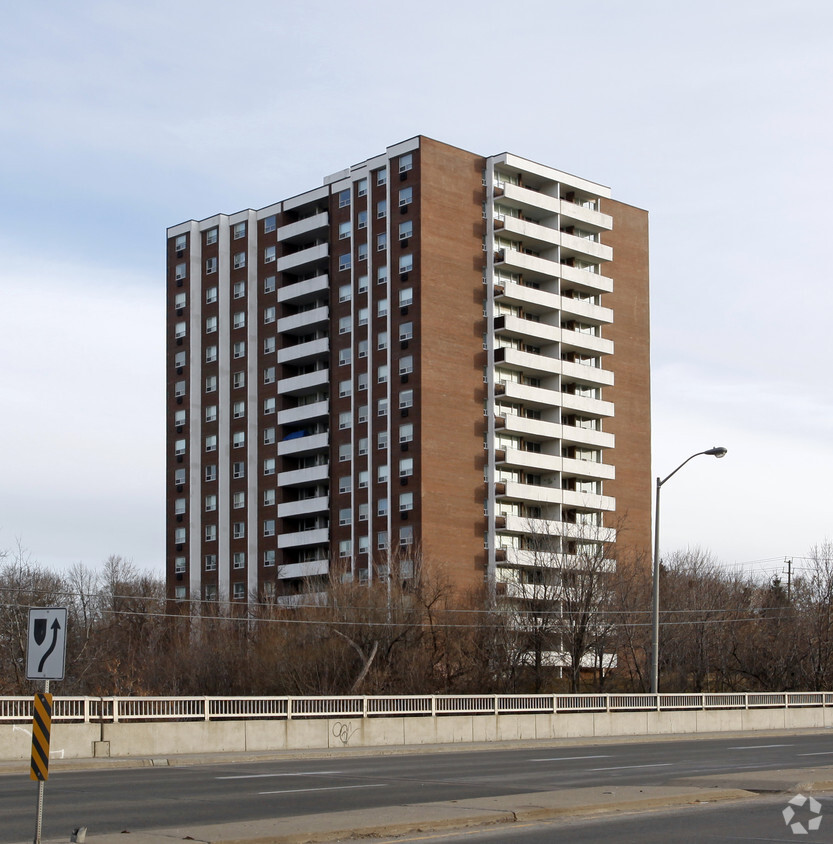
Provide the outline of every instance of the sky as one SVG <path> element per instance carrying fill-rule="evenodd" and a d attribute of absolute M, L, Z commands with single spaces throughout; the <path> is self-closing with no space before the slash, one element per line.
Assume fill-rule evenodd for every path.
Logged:
<path fill-rule="evenodd" d="M 0 38 L 0 550 L 22 545 L 40 563 L 57 570 L 79 561 L 94 568 L 115 553 L 162 577 L 164 570 L 164 248 L 166 227 L 188 219 L 264 206 L 321 184 L 322 178 L 420 133 L 485 156 L 508 151 L 609 186 L 614 197 L 650 212 L 651 265 L 653 476 L 665 477 L 690 455 L 719 444 L 729 450 L 724 460 L 699 456 L 662 488 L 662 550 L 707 549 L 722 566 L 771 576 L 791 557 L 799 568 L 813 546 L 832 536 L 830 482 L 833 458 L 831 377 L 833 290 L 828 249 L 833 83 L 833 5 L 828 0 L 685 2 L 426 0 L 416 5 L 364 0 L 113 2 L 6 3 Z"/>

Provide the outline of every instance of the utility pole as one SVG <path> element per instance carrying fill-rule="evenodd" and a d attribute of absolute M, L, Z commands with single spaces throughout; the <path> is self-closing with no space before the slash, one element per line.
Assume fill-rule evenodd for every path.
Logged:
<path fill-rule="evenodd" d="M 792 560 L 785 560 L 787 568 L 787 593 L 788 603 L 791 599 L 791 576 Z"/>

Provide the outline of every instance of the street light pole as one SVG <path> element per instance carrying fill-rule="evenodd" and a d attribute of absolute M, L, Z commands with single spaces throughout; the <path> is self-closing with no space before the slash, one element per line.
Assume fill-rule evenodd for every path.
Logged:
<path fill-rule="evenodd" d="M 660 534 L 660 495 L 661 487 L 688 462 L 698 456 L 705 455 L 721 458 L 726 455 L 727 449 L 723 447 L 715 447 L 711 449 L 693 454 L 682 463 L 671 473 L 663 479 L 656 477 L 655 525 L 655 537 L 653 563 L 652 600 L 652 660 L 651 693 L 658 694 L 659 652 L 659 590 L 660 568 L 659 540 Z"/>

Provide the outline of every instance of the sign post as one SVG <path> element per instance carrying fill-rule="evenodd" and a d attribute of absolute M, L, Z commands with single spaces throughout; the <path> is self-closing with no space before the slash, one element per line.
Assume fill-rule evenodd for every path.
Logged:
<path fill-rule="evenodd" d="M 38 782 L 37 812 L 34 844 L 41 844 L 43 809 L 44 784 L 48 777 L 49 751 L 52 714 L 52 696 L 49 692 L 50 680 L 64 680 L 65 666 L 67 608 L 30 608 L 27 649 L 27 680 L 44 680 L 44 691 L 36 693 L 33 707 L 32 746 L 30 778 Z"/>

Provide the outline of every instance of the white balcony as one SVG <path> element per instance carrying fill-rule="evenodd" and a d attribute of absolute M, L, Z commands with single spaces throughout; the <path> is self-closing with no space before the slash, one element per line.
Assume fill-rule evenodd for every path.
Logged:
<path fill-rule="evenodd" d="M 310 300 L 317 298 L 329 290 L 329 278 L 327 274 L 322 274 L 309 279 L 302 280 L 278 289 L 277 294 L 277 301 L 281 303 L 299 300 L 301 301 Z"/>
<path fill-rule="evenodd" d="M 507 347 L 495 348 L 494 356 L 496 364 L 504 363 L 510 367 L 524 372 L 529 375 L 559 375 L 561 371 L 561 360 L 543 355 L 530 353 Z"/>
<path fill-rule="evenodd" d="M 568 382 L 575 381 L 591 385 L 604 386 L 613 386 L 614 382 L 614 372 L 597 367 L 566 361 L 562 361 L 562 376 L 563 380 Z"/>
<path fill-rule="evenodd" d="M 504 391 L 500 398 L 521 402 L 531 407 L 542 408 L 556 408 L 561 406 L 564 394 L 559 391 L 550 390 L 543 388 L 530 386 L 514 382 L 508 381 L 502 384 Z"/>
<path fill-rule="evenodd" d="M 536 469 L 549 472 L 556 472 L 562 470 L 562 457 L 537 452 L 533 452 L 511 448 L 502 449 L 503 455 L 503 460 L 499 461 L 502 465 L 528 469 Z"/>
<path fill-rule="evenodd" d="M 327 544 L 329 537 L 329 528 L 317 528 L 315 529 L 279 534 L 277 544 L 279 549 L 286 548 L 293 548 L 311 545 Z"/>
<path fill-rule="evenodd" d="M 325 368 L 289 378 L 280 379 L 277 384 L 277 391 L 279 395 L 302 395 L 315 390 L 315 389 L 329 384 L 329 369 Z"/>
<path fill-rule="evenodd" d="M 573 540 L 581 540 L 612 543 L 616 538 L 616 529 L 589 525 L 584 525 L 556 520 L 535 519 L 507 514 L 505 518 L 506 527 L 498 532 L 524 535 L 564 537 Z"/>
<path fill-rule="evenodd" d="M 608 496 L 565 490 L 549 486 L 526 484 L 509 481 L 497 483 L 496 492 L 498 497 L 521 501 L 551 504 L 563 504 L 567 506 L 585 509 L 611 511 L 615 509 L 615 499 Z M 502 487 L 504 492 L 499 492 Z"/>
<path fill-rule="evenodd" d="M 496 315 L 494 322 L 495 332 L 499 334 L 505 333 L 532 339 L 537 343 L 550 344 L 558 342 L 561 338 L 561 328 L 547 323 L 524 319 L 508 314 Z"/>
<path fill-rule="evenodd" d="M 612 402 L 565 393 L 561 393 L 562 403 L 565 412 L 574 413 L 596 417 L 612 417 L 614 414 L 614 406 Z"/>
<path fill-rule="evenodd" d="M 304 436 L 294 437 L 278 442 L 277 447 L 277 455 L 282 456 L 295 454 L 296 455 L 327 449 L 329 445 L 329 437 L 328 433 L 321 433 Z"/>
<path fill-rule="evenodd" d="M 615 439 L 613 434 L 601 431 L 569 425 L 565 425 L 560 426 L 560 437 L 565 444 L 571 444 L 601 448 L 613 448 L 615 444 Z"/>
<path fill-rule="evenodd" d="M 568 225 L 574 222 L 599 231 L 609 230 L 613 229 L 613 221 L 611 216 L 576 203 L 560 200 L 558 210 L 562 217 L 562 225 Z"/>
<path fill-rule="evenodd" d="M 604 480 L 611 480 L 615 479 L 615 468 L 612 464 L 608 464 L 595 461 L 585 460 L 579 460 L 571 458 L 563 458 L 562 463 L 562 471 L 567 474 L 582 477 Z"/>
<path fill-rule="evenodd" d="M 326 511 L 329 509 L 329 496 L 318 496 L 318 497 L 299 500 L 297 501 L 284 502 L 278 505 L 277 514 L 279 518 L 294 518 L 307 516 Z"/>
<path fill-rule="evenodd" d="M 495 288 L 502 288 L 502 292 L 495 291 L 495 296 L 502 302 L 527 308 L 533 312 L 537 310 L 555 311 L 561 306 L 561 297 L 554 293 L 508 281 L 495 279 Z"/>
<path fill-rule="evenodd" d="M 277 265 L 277 272 L 284 272 L 290 270 L 308 263 L 322 261 L 328 258 L 328 243 L 321 243 L 278 258 Z"/>
<path fill-rule="evenodd" d="M 608 355 L 613 354 L 614 348 L 613 341 L 588 333 L 565 329 L 562 329 L 561 339 L 562 347 L 562 351 L 575 351 L 587 353 L 588 352 L 598 355 Z"/>
<path fill-rule="evenodd" d="M 505 233 L 512 234 L 523 239 L 525 245 L 533 247 L 536 251 L 559 246 L 561 241 L 561 233 L 556 229 L 550 228 L 530 221 L 507 215 L 496 219 L 496 225 L 502 224 L 498 231 L 501 236 Z"/>
<path fill-rule="evenodd" d="M 296 424 L 329 416 L 329 400 L 322 401 L 314 402 L 305 405 L 280 411 L 277 415 L 279 425 L 287 425 Z"/>
<path fill-rule="evenodd" d="M 297 486 L 303 486 L 327 481 L 329 476 L 329 464 L 325 463 L 321 465 L 278 473 L 277 478 L 278 487 Z"/>
<path fill-rule="evenodd" d="M 322 211 L 317 214 L 295 222 L 281 226 L 277 231 L 277 240 L 281 242 L 308 235 L 316 231 L 329 229 L 329 221 L 328 212 Z"/>
<path fill-rule="evenodd" d="M 323 326 L 328 324 L 329 320 L 329 310 L 328 306 L 321 306 L 282 318 L 277 321 L 277 329 L 279 333 L 300 334 L 304 334 L 308 333 L 317 326 Z"/>
<path fill-rule="evenodd" d="M 506 565 L 534 568 L 558 569 L 579 571 L 588 567 L 588 559 L 578 555 L 574 555 L 553 551 L 507 548 L 504 551 Z M 604 571 L 611 572 L 615 570 L 615 561 L 611 559 L 594 560 L 591 563 Z M 553 584 L 548 586 L 551 598 L 554 592 L 565 587 Z"/>
<path fill-rule="evenodd" d="M 565 281 L 571 283 L 567 286 L 575 286 L 588 292 L 597 293 L 610 293 L 613 289 L 613 280 L 601 274 L 561 264 L 559 266 L 558 275 Z"/>
<path fill-rule="evenodd" d="M 497 251 L 499 257 L 496 261 L 496 266 L 509 271 L 539 275 L 555 279 L 561 276 L 562 265 L 558 262 L 534 256 L 509 248 Z"/>
<path fill-rule="evenodd" d="M 320 576 L 328 573 L 329 567 L 329 562 L 327 558 L 320 559 L 308 562 L 289 564 L 278 567 L 278 579 L 291 579 Z"/>
<path fill-rule="evenodd" d="M 611 511 L 615 510 L 615 499 L 612 497 L 590 493 L 567 490 L 562 490 L 563 496 L 563 505 L 570 507 L 594 510 Z"/>
<path fill-rule="evenodd" d="M 329 338 L 325 337 L 322 338 L 278 349 L 277 357 L 278 363 L 285 363 L 295 361 L 299 362 L 305 360 L 324 356 L 329 354 Z"/>
<path fill-rule="evenodd" d="M 507 433 L 522 436 L 536 440 L 558 439 L 561 435 L 562 425 L 555 423 L 523 417 L 512 414 L 496 417 L 496 425 L 499 431 L 503 431 Z"/>
<path fill-rule="evenodd" d="M 578 257 L 588 256 L 595 261 L 600 261 L 604 262 L 612 260 L 613 256 L 612 248 L 601 243 L 582 237 L 561 232 L 561 236 L 562 254 L 566 253 L 575 255 Z"/>
<path fill-rule="evenodd" d="M 612 309 L 598 305 L 585 300 L 563 296 L 559 300 L 559 306 L 562 312 L 562 318 L 574 318 L 594 324 L 609 324 L 613 322 L 614 318 Z"/>

